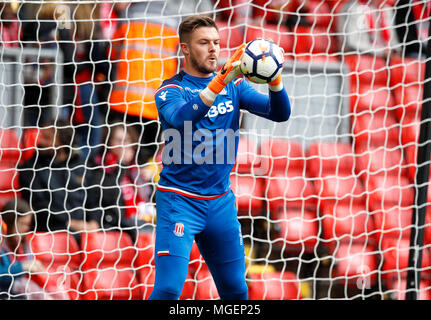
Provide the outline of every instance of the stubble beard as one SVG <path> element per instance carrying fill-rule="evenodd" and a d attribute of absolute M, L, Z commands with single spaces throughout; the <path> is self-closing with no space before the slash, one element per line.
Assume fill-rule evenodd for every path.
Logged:
<path fill-rule="evenodd" d="M 215 66 L 211 68 L 207 67 L 204 63 L 199 63 L 197 59 L 193 56 L 195 55 L 190 55 L 190 62 L 195 69 L 201 73 L 206 74 L 212 73 L 216 71 L 217 67 L 218 66 Z"/>

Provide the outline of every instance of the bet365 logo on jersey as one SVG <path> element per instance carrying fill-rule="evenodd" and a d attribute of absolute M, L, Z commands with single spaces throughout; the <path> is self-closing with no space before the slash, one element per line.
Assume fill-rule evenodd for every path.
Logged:
<path fill-rule="evenodd" d="M 206 115 L 206 117 L 215 117 L 219 115 L 222 115 L 226 113 L 231 112 L 235 109 L 234 108 L 232 104 L 232 101 L 223 101 L 225 102 L 221 102 L 216 105 L 212 105 L 210 109 Z"/>

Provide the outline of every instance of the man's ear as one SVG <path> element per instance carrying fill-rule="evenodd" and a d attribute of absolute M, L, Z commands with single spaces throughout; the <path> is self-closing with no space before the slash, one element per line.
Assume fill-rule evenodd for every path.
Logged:
<path fill-rule="evenodd" d="M 180 43 L 180 47 L 181 51 L 184 55 L 184 56 L 189 55 L 189 47 L 187 43 L 183 42 L 184 43 Z"/>

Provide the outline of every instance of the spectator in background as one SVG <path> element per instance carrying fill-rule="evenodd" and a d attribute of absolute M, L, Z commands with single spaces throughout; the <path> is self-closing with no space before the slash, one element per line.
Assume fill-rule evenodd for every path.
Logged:
<path fill-rule="evenodd" d="M 33 218 L 33 214 L 27 202 L 22 199 L 18 198 L 8 202 L 3 208 L 1 214 L 2 226 L 4 230 L 0 234 L 0 244 L 1 248 L 0 259 L 0 299 L 49 299 L 46 290 L 36 283 L 33 279 L 37 278 L 37 273 L 42 273 L 46 271 L 43 265 L 38 261 L 33 259 L 32 255 L 27 245 L 26 236 L 30 229 Z M 32 279 L 28 278 L 28 274 L 32 274 Z"/>
<path fill-rule="evenodd" d="M 136 127 L 141 145 L 138 151 L 138 163 L 142 164 L 147 162 L 157 151 L 160 132 L 157 110 L 154 101 L 154 95 L 163 80 L 176 74 L 178 67 L 178 51 L 179 41 L 177 36 L 178 14 L 166 1 L 140 1 L 142 2 L 116 3 L 114 8 L 120 19 L 112 39 L 112 46 L 109 50 L 109 55 L 112 66 L 112 71 L 111 75 L 112 87 L 109 99 L 109 122 L 122 121 Z"/>
<path fill-rule="evenodd" d="M 415 57 L 413 58 L 421 57 L 425 57 L 426 53 L 427 44 L 429 36 L 429 29 L 431 6 L 431 1 L 422 1 L 398 0 L 395 7 L 396 11 L 395 18 L 397 36 L 402 44 L 402 56 Z"/>
<path fill-rule="evenodd" d="M 91 158 L 97 153 L 97 149 L 101 141 L 102 129 L 104 112 L 101 109 L 103 101 L 98 97 L 102 91 L 102 99 L 107 99 L 107 95 L 103 94 L 103 90 L 99 90 L 98 84 L 106 80 L 109 66 L 105 50 L 105 44 L 101 40 L 101 31 L 98 23 L 99 15 L 98 3 L 77 3 L 70 8 L 72 22 L 68 37 L 72 40 L 74 56 L 73 54 L 75 92 L 74 107 L 69 109 L 66 119 L 71 119 L 76 129 L 76 142 L 78 146 L 82 148 L 82 154 L 84 161 Z"/>
<path fill-rule="evenodd" d="M 19 17 L 22 22 L 23 33 L 22 38 L 24 47 L 34 48 L 40 50 L 42 56 L 44 52 L 41 50 L 50 50 L 62 55 L 63 60 L 62 63 L 44 57 L 32 56 L 25 57 L 24 72 L 24 126 L 40 126 L 55 115 L 52 105 L 57 103 L 62 105 L 61 109 L 66 109 L 72 106 L 74 101 L 74 71 L 73 56 L 74 50 L 72 42 L 70 40 L 69 25 L 63 22 L 68 21 L 68 10 L 66 5 L 57 3 L 53 1 L 47 1 L 39 4 L 26 2 L 22 3 L 19 11 Z M 55 80 L 55 64 L 62 67 L 62 73 L 58 76 L 62 76 L 61 93 L 61 97 L 53 97 L 53 91 Z M 55 19 L 58 17 L 60 22 Z"/>
<path fill-rule="evenodd" d="M 111 40 L 113 36 L 119 22 L 119 16 L 121 13 L 121 9 L 126 9 L 128 5 L 128 2 L 123 3 L 123 2 L 115 4 L 114 2 L 101 2 L 99 8 L 100 26 L 102 38 L 105 40 Z"/>
<path fill-rule="evenodd" d="M 62 63 L 56 61 L 63 69 L 62 95 L 60 116 L 76 127 L 76 143 L 82 150 L 83 160 L 91 159 L 100 143 L 104 112 L 101 107 L 107 98 L 104 88 L 98 84 L 106 80 L 109 66 L 105 49 L 106 45 L 101 39 L 98 21 L 98 4 L 92 3 L 63 4 L 58 2 L 49 1 L 42 4 L 24 8 L 26 18 L 23 24 L 26 45 L 61 51 L 63 58 Z M 28 76 L 24 102 L 33 110 L 27 110 L 28 118 L 27 125 L 37 126 L 54 115 L 45 112 L 46 106 L 52 103 L 52 91 L 51 86 L 42 86 L 53 82 L 53 65 L 29 64 L 25 67 L 29 69 L 26 73 Z M 44 79 L 39 79 L 40 74 L 46 75 Z"/>
<path fill-rule="evenodd" d="M 96 156 L 94 165 L 88 169 L 91 173 L 91 180 L 87 184 L 91 203 L 88 209 L 102 211 L 97 215 L 101 216 L 100 224 L 105 230 L 114 229 L 124 230 L 130 235 L 132 239 L 136 241 L 137 229 L 151 221 L 154 214 L 154 207 L 151 201 L 153 190 L 153 179 L 154 173 L 149 166 L 138 166 L 136 162 L 138 138 L 135 128 L 122 123 L 115 123 L 106 130 L 106 149 Z"/>
<path fill-rule="evenodd" d="M 397 36 L 395 32 L 393 23 L 394 19 L 394 11 L 392 7 L 386 5 L 385 1 L 377 0 L 370 1 L 362 0 L 353 0 L 345 3 L 341 11 L 337 16 L 337 23 L 336 21 L 337 32 L 342 35 L 339 40 L 341 49 L 346 53 L 369 54 L 384 57 L 399 49 L 399 44 Z"/>
<path fill-rule="evenodd" d="M 16 14 L 13 10 L 10 3 L 2 1 L 0 3 L 0 46 L 7 47 L 17 47 L 20 45 L 21 35 L 20 26 Z"/>
<path fill-rule="evenodd" d="M 78 232 L 88 230 L 94 230 L 99 228 L 99 217 L 88 213 L 84 210 L 88 197 L 84 182 L 86 169 L 79 151 L 75 149 L 73 128 L 63 119 L 56 122 L 52 121 L 45 123 L 41 129 L 37 149 L 32 158 L 19 167 L 19 179 L 23 198 L 28 201 L 32 210 L 35 214 L 35 231 L 68 231 L 73 232 L 79 238 Z"/>

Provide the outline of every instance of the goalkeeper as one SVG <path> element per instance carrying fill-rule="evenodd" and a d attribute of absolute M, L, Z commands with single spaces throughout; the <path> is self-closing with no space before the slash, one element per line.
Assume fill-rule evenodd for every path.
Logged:
<path fill-rule="evenodd" d="M 239 121 L 240 109 L 245 109 L 252 113 L 277 122 L 287 121 L 290 115 L 290 102 L 281 80 L 281 75 L 275 80 L 269 83 L 269 95 L 259 93 L 241 78 L 236 78 L 240 74 L 239 61 L 244 51 L 245 43 L 240 47 L 216 75 L 218 57 L 220 50 L 218 28 L 213 20 L 205 16 L 192 16 L 185 19 L 179 26 L 180 45 L 185 58 L 185 68 L 173 77 L 164 81 L 155 94 L 155 99 L 165 137 L 165 144 L 163 152 L 163 166 L 156 192 L 157 222 L 156 230 L 155 259 L 156 272 L 155 285 L 150 298 L 154 300 L 167 300 L 179 298 L 187 275 L 191 249 L 194 239 L 207 264 L 215 282 L 220 297 L 224 300 L 244 300 L 248 298 L 248 292 L 245 276 L 245 257 L 240 224 L 237 218 L 234 195 L 230 188 L 230 172 L 234 165 L 239 138 L 237 133 L 232 143 L 225 143 L 226 138 L 220 132 L 239 132 Z M 209 151 L 202 162 L 202 146 L 205 151 Z"/>

